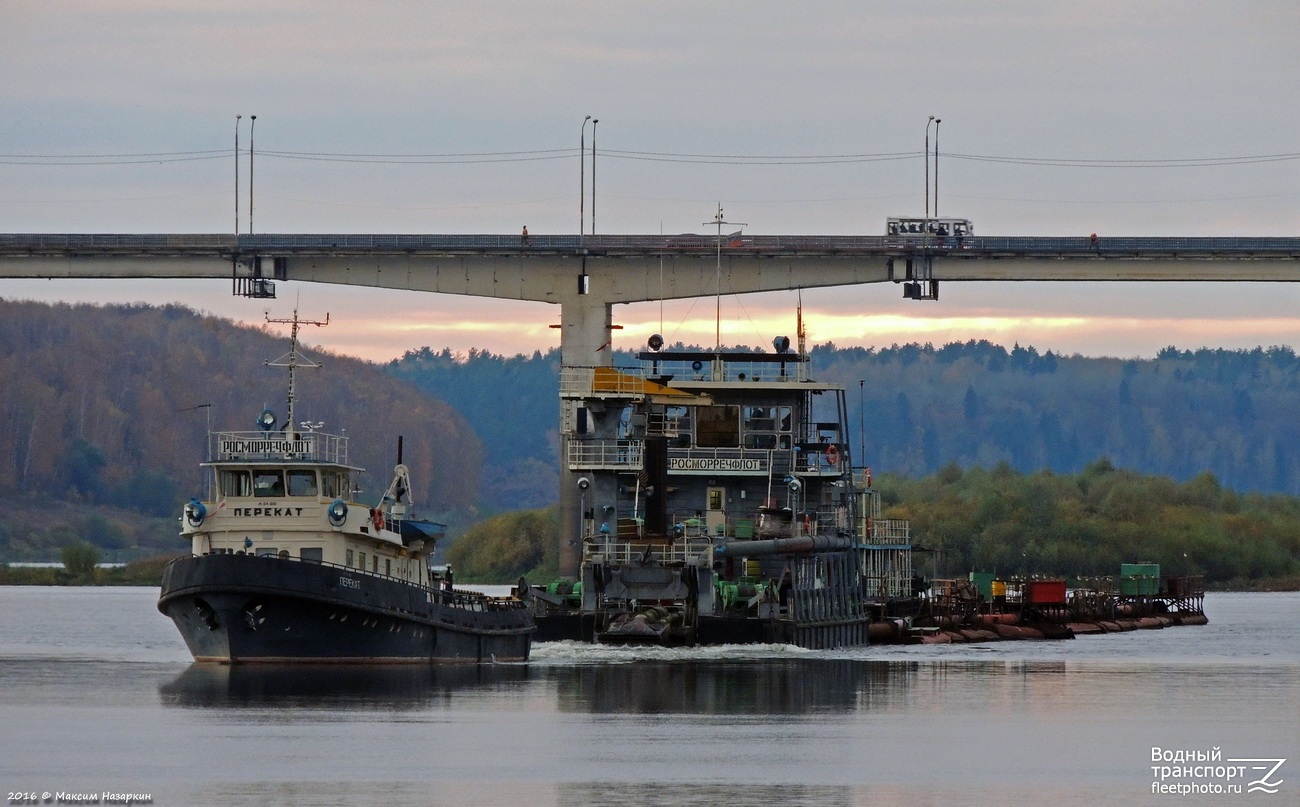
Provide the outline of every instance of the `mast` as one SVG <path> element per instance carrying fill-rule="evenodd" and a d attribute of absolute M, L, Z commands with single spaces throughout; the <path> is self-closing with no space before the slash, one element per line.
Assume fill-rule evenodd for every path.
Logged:
<path fill-rule="evenodd" d="M 723 217 L 723 209 L 719 201 L 714 221 L 710 222 L 705 222 L 703 226 L 714 224 L 717 229 L 717 243 L 715 277 L 715 352 L 721 352 L 720 324 L 721 274 L 721 258 L 722 238 L 721 229 L 722 225 L 745 227 L 746 223 L 726 222 Z M 739 230 L 735 235 L 739 235 Z"/>
<path fill-rule="evenodd" d="M 291 350 L 286 354 L 272 361 L 265 362 L 265 366 L 287 367 L 289 372 L 289 381 L 287 397 L 287 408 L 286 438 L 296 439 L 296 429 L 297 425 L 295 409 L 296 386 L 295 371 L 298 366 L 309 368 L 319 368 L 321 364 L 308 358 L 298 350 L 298 333 L 301 325 L 311 325 L 323 327 L 329 324 L 329 313 L 324 321 L 312 321 L 299 319 L 297 307 L 295 307 L 292 319 L 274 319 L 266 312 L 266 323 L 271 324 L 291 324 Z"/>

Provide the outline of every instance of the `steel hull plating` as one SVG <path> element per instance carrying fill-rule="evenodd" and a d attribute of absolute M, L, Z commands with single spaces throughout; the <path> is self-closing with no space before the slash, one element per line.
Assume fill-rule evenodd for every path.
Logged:
<path fill-rule="evenodd" d="M 436 590 L 351 569 L 287 559 L 238 555 L 208 555 L 176 559 L 165 569 L 158 609 L 174 621 L 196 660 L 231 663 L 260 662 L 457 663 L 527 661 L 533 627 L 531 616 L 523 604 L 488 599 L 476 594 Z"/>

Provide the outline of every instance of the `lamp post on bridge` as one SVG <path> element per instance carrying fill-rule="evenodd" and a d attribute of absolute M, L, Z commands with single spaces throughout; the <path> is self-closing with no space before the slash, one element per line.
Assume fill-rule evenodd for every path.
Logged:
<path fill-rule="evenodd" d="M 256 115 L 250 116 L 250 159 L 249 182 L 249 194 L 250 198 L 249 207 L 249 234 L 253 235 L 253 207 L 254 203 L 253 188 L 254 154 L 254 134 Z"/>
<path fill-rule="evenodd" d="M 234 192 L 235 200 L 235 217 L 234 234 L 238 237 L 239 231 L 239 161 L 240 157 L 239 150 L 239 126 L 242 115 L 237 115 L 236 120 L 234 140 L 235 184 Z"/>
<path fill-rule="evenodd" d="M 930 183 L 929 174 L 929 134 L 930 126 L 935 120 L 935 116 L 929 116 L 925 130 L 925 148 L 923 160 L 925 173 L 925 179 L 924 186 L 925 198 L 924 217 L 927 221 L 930 215 L 929 194 Z"/>
<path fill-rule="evenodd" d="M 925 229 L 928 234 L 928 222 L 931 212 L 929 197 L 930 186 L 929 169 L 929 132 L 931 122 L 935 127 L 935 214 L 937 218 L 937 193 L 938 163 L 937 159 L 938 151 L 938 127 L 942 120 L 930 115 L 926 125 L 925 136 L 925 152 L 924 156 L 925 170 L 925 213 L 924 217 L 926 220 Z"/>
<path fill-rule="evenodd" d="M 591 116 L 587 115 L 584 119 L 580 132 L 580 152 L 579 156 L 580 168 L 580 223 L 579 234 L 581 243 L 583 234 L 585 230 L 585 197 L 586 193 L 585 178 L 585 160 L 586 156 L 585 145 L 585 127 L 587 122 L 591 120 Z"/>
<path fill-rule="evenodd" d="M 942 119 L 935 119 L 935 138 L 934 161 L 934 203 L 933 207 L 934 217 L 938 219 L 938 196 L 939 174 L 939 125 Z"/>
<path fill-rule="evenodd" d="M 592 204 L 592 213 L 591 234 L 595 235 L 596 197 L 596 126 L 598 123 L 598 119 L 592 119 L 593 131 L 592 160 L 592 184 L 591 188 Z"/>

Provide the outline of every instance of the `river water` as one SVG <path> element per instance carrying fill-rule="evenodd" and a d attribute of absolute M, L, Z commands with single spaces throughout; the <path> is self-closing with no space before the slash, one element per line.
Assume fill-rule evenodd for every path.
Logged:
<path fill-rule="evenodd" d="M 192 665 L 174 626 L 154 609 L 157 588 L 0 588 L 0 785 L 11 804 L 15 794 L 35 793 L 39 803 L 67 803 L 68 794 L 147 793 L 159 805 L 313 804 L 318 805 L 895 805 L 1020 804 L 1051 805 L 1300 804 L 1300 594 L 1210 594 L 1205 602 L 1211 625 L 1085 637 L 1070 641 L 867 648 L 818 653 L 784 646 L 662 650 L 602 648 L 565 643 L 535 644 L 532 663 L 471 668 L 229 667 Z M 1246 791 L 1261 775 L 1276 793 Z"/>

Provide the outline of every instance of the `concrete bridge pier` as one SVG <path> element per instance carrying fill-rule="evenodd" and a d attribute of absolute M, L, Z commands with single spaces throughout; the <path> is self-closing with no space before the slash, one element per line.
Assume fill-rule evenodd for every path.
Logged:
<path fill-rule="evenodd" d="M 593 507 L 594 491 L 583 497 L 578 487 L 578 480 L 583 474 L 569 470 L 568 454 L 569 442 L 589 429 L 589 414 L 585 408 L 585 401 L 565 391 L 565 368 L 612 367 L 612 304 L 602 297 L 589 293 L 585 272 L 571 294 L 561 299 L 561 380 L 559 528 L 559 567 L 562 574 L 575 574 L 580 566 L 581 544 L 582 504 Z"/>

